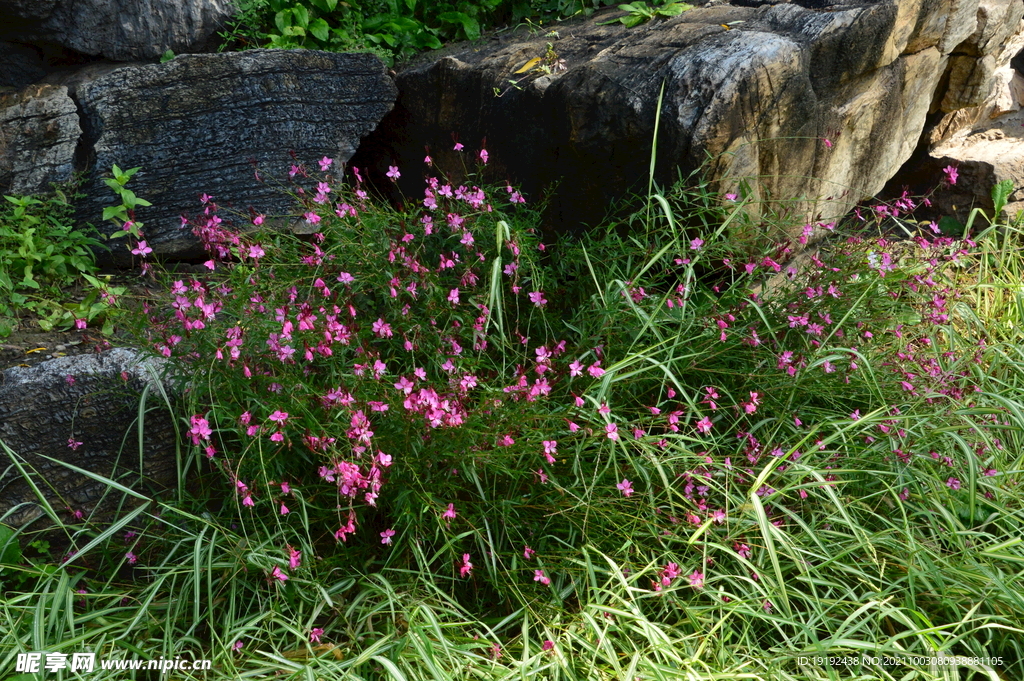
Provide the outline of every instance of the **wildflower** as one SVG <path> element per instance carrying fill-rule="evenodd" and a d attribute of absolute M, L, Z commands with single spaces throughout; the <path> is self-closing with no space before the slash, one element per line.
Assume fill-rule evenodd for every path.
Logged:
<path fill-rule="evenodd" d="M 324 156 L 319 162 L 319 166 L 321 171 L 325 172 L 329 169 L 334 160 L 326 156 Z"/>
<path fill-rule="evenodd" d="M 246 495 L 243 500 L 242 504 L 245 506 L 249 507 L 253 507 L 254 506 L 254 502 L 251 496 L 252 495 Z"/>
<path fill-rule="evenodd" d="M 943 173 L 945 173 L 947 177 L 948 181 L 950 185 L 954 185 L 957 183 L 958 175 L 958 169 L 951 165 L 943 168 Z"/>
<path fill-rule="evenodd" d="M 280 486 L 282 494 L 288 494 L 292 491 L 291 490 L 289 483 L 285 482 L 282 482 Z"/>
<path fill-rule="evenodd" d="M 726 519 L 726 514 L 723 510 L 719 509 L 712 512 L 711 516 L 714 522 L 719 525 L 724 523 Z"/>
<path fill-rule="evenodd" d="M 392 179 L 392 181 L 397 181 L 401 175 L 397 166 L 389 166 L 386 176 Z"/>
<path fill-rule="evenodd" d="M 537 569 L 534 574 L 534 580 L 546 586 L 550 585 L 551 581 L 549 577 L 546 576 L 543 570 Z"/>
<path fill-rule="evenodd" d="M 282 571 L 280 567 L 274 567 L 274 568 L 271 574 L 272 578 L 276 579 L 282 583 L 286 582 L 289 578 L 286 573 Z"/>
<path fill-rule="evenodd" d="M 199 445 L 200 440 L 208 440 L 212 433 L 207 420 L 200 415 L 196 414 L 191 417 L 191 428 L 189 433 L 194 445 Z"/>
<path fill-rule="evenodd" d="M 324 633 L 324 629 L 317 627 L 313 627 L 310 632 L 310 643 L 320 644 L 320 638 Z"/>
<path fill-rule="evenodd" d="M 237 652 L 241 650 L 243 646 L 243 642 L 241 640 L 237 640 L 232 644 L 232 649 Z"/>
<path fill-rule="evenodd" d="M 137 561 L 137 556 L 133 552 L 129 551 L 125 554 L 125 558 L 129 564 L 134 565 Z"/>
<path fill-rule="evenodd" d="M 454 508 L 454 503 L 449 503 L 446 510 L 442 514 L 442 519 L 448 520 L 452 520 L 456 518 L 457 514 Z"/>
<path fill-rule="evenodd" d="M 450 292 L 447 298 L 453 305 L 458 305 L 460 300 L 460 293 L 458 288 L 453 288 Z"/>
<path fill-rule="evenodd" d="M 543 642 L 542 647 L 543 651 L 549 651 L 553 650 L 554 646 L 554 642 L 549 639 Z"/>
<path fill-rule="evenodd" d="M 696 238 L 690 241 L 690 249 L 696 251 L 701 250 L 705 242 L 701 238 Z"/>
<path fill-rule="evenodd" d="M 769 600 L 765 600 L 763 604 L 763 609 L 767 614 L 771 614 L 773 609 L 773 605 Z"/>
<path fill-rule="evenodd" d="M 947 487 L 955 491 L 960 490 L 961 488 L 961 481 L 957 478 L 953 477 L 949 477 L 946 482 Z"/>
<path fill-rule="evenodd" d="M 287 515 L 290 511 L 283 502 L 282 502 L 280 506 L 280 514 L 283 515 Z"/>
<path fill-rule="evenodd" d="M 462 555 L 462 559 L 463 563 L 460 567 L 460 577 L 464 578 L 472 572 L 473 566 L 470 560 L 470 555 L 471 554 L 467 553 Z"/>
<path fill-rule="evenodd" d="M 705 574 L 696 570 L 689 575 L 689 583 L 691 587 L 698 590 L 704 587 Z"/>
<path fill-rule="evenodd" d="M 525 559 L 530 560 L 535 555 L 536 551 L 527 545 L 523 547 L 524 549 L 523 555 Z"/>
<path fill-rule="evenodd" d="M 75 451 L 84 443 L 80 441 L 76 441 L 73 437 L 69 437 L 67 443 L 69 448 Z"/>
<path fill-rule="evenodd" d="M 739 543 L 735 543 L 733 548 L 739 556 L 745 559 L 749 559 L 751 553 L 751 549 L 748 545 Z"/>
<path fill-rule="evenodd" d="M 605 371 L 604 369 L 600 367 L 601 362 L 597 361 L 587 369 L 588 373 L 594 378 L 599 378 L 604 375 Z"/>
<path fill-rule="evenodd" d="M 308 224 L 318 224 L 321 220 L 320 216 L 314 212 L 307 212 L 303 214 L 303 216 Z"/>
<path fill-rule="evenodd" d="M 485 164 L 488 162 L 488 157 L 489 155 L 486 149 L 481 149 L 479 153 L 479 157 L 482 163 Z"/>
<path fill-rule="evenodd" d="M 390 529 L 390 528 L 380 533 L 381 539 L 381 543 L 385 545 L 392 545 L 392 538 L 396 533 L 394 529 Z"/>
<path fill-rule="evenodd" d="M 710 419 L 706 416 L 696 423 L 696 427 L 700 433 L 706 434 L 711 431 L 713 425 Z"/>
<path fill-rule="evenodd" d="M 290 415 L 286 412 L 283 412 L 279 410 L 275 410 L 268 418 L 269 420 L 280 423 L 282 426 L 286 422 Z"/>
<path fill-rule="evenodd" d="M 615 441 L 619 439 L 617 424 L 613 423 L 608 423 L 605 427 L 606 435 L 608 439 Z"/>
<path fill-rule="evenodd" d="M 615 486 L 621 491 L 622 495 L 626 497 L 630 497 L 634 492 L 631 481 L 625 478 Z"/>
<path fill-rule="evenodd" d="M 464 147 L 460 142 L 456 142 L 454 145 L 453 150 L 456 151 L 461 151 L 465 148 Z"/>
<path fill-rule="evenodd" d="M 289 565 L 290 569 L 297 569 L 301 564 L 301 552 L 289 546 Z"/>
<path fill-rule="evenodd" d="M 556 461 L 554 456 L 557 452 L 557 441 L 551 440 L 553 441 L 542 441 L 545 457 L 549 464 L 554 464 Z"/>
<path fill-rule="evenodd" d="M 131 249 L 131 253 L 135 255 L 139 255 L 143 257 L 153 252 L 152 248 L 148 246 L 146 241 L 140 241 L 135 249 Z"/>
<path fill-rule="evenodd" d="M 528 294 L 529 299 L 534 305 L 538 307 L 542 307 L 546 305 L 548 301 L 544 297 L 543 291 L 533 291 Z"/>

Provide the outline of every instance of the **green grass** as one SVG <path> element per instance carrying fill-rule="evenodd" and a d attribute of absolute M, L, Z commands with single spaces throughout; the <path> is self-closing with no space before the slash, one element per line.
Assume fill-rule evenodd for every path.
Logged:
<path fill-rule="evenodd" d="M 6 554 L 0 608 L 0 679 L 12 678 L 19 651 L 97 652 L 103 657 L 212 659 L 213 669 L 193 678 L 510 679 L 1008 679 L 1024 677 L 1024 599 L 1021 595 L 1024 421 L 1019 287 L 1020 229 L 996 225 L 975 236 L 976 248 L 958 240 L 894 243 L 836 232 L 805 271 L 770 285 L 777 245 L 735 244 L 729 234 L 751 232 L 743 206 L 679 188 L 655 198 L 629 230 L 618 224 L 538 249 L 536 212 L 497 202 L 495 212 L 463 210 L 481 261 L 476 284 L 463 283 L 464 270 L 435 270 L 440 254 L 470 252 L 444 224 L 427 236 L 413 216 L 366 204 L 355 217 L 324 216 L 320 244 L 258 233 L 231 247 L 236 254 L 259 242 L 267 255 L 226 268 L 202 293 L 222 306 L 203 328 L 181 333 L 171 359 L 189 380 L 189 393 L 169 403 L 187 432 L 203 416 L 213 432 L 188 443 L 178 499 L 132 492 L 134 515 L 111 527 L 88 518 L 60 529 L 80 551 L 66 561 L 28 549 L 32 527 L 15 534 L 22 559 Z M 308 362 L 279 361 L 265 340 L 282 329 L 274 307 L 326 300 L 314 279 L 321 278 L 359 311 L 351 343 Z M 325 407 L 317 397 L 339 384 L 362 405 L 388 400 L 389 412 L 371 412 L 374 447 L 394 455 L 374 507 L 342 495 L 315 470 L 342 460 L 369 469 L 348 443 L 351 411 Z M 419 365 L 441 393 L 451 358 L 480 382 L 458 398 L 466 417 L 459 427 L 432 428 L 404 407 L 391 384 Z M 416 235 L 407 248 L 432 271 L 413 277 L 387 258 L 406 230 Z M 148 345 L 163 345 L 181 320 L 157 309 L 145 321 Z M 927 659 L 949 655 L 1002 658 L 995 670 L 928 665 Z M 551 378 L 549 396 L 512 398 L 519 376 Z M 244 329 L 238 362 L 212 359 L 235 326 Z M 351 369 L 369 356 L 387 360 L 387 379 L 374 380 Z M 469 350 L 479 303 L 487 306 L 486 348 Z M 418 298 L 388 295 L 392 278 L 418 282 Z M 319 453 L 301 444 L 308 434 L 335 437 L 338 443 Z M 540 374 L 535 349 L 567 346 Z M 880 658 L 864 665 L 817 664 L 814 657 Z M 357 522 L 343 543 L 332 537 L 350 507 Z M 268 429 L 249 437 L 238 420 L 244 411 Z M 396 338 L 371 333 L 369 320 L 392 321 Z M 297 357 L 319 331 L 295 331 Z M 555 463 L 544 462 L 543 440 L 558 440 Z M 355 274 L 350 289 L 335 283 L 339 271 Z M 265 314 L 246 308 L 256 294 L 266 302 Z M 418 340 L 415 351 L 401 350 L 401 333 Z M 268 419 L 274 409 L 291 415 L 278 427 Z M 540 290 L 550 303 L 539 308 L 527 295 Z M 473 571 L 460 575 L 461 555 L 469 553 Z M 396 530 L 391 546 L 381 545 L 381 530 Z M 289 566 L 289 548 L 301 552 L 301 565 Z M 440 515 L 449 502 L 458 510 L 454 520 Z M 88 678 L 126 678 L 108 670 Z M 600 358 L 602 375 L 586 372 Z M 466 349 L 452 356 L 452 338 Z M 507 432 L 516 443 L 495 445 Z"/>

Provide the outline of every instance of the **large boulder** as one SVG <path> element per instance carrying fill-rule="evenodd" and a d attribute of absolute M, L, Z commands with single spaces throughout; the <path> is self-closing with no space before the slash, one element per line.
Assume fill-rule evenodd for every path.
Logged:
<path fill-rule="evenodd" d="M 100 56 L 123 61 L 156 57 L 168 50 L 183 52 L 203 48 L 212 36 L 236 11 L 233 0 L 0 0 L 0 38 L 25 42 L 43 42 L 56 44 L 84 54 Z"/>
<path fill-rule="evenodd" d="M 656 180 L 663 184 L 704 166 L 717 189 L 736 192 L 745 182 L 764 213 L 789 213 L 809 222 L 830 220 L 847 212 L 857 201 L 880 190 L 917 147 L 931 104 L 940 93 L 950 56 L 977 30 L 978 0 L 891 0 L 871 2 L 783 3 L 749 7 L 710 5 L 630 29 L 606 22 L 623 15 L 618 9 L 544 33 L 515 32 L 483 44 L 463 45 L 413 63 L 398 73 L 399 100 L 368 142 L 366 152 L 352 162 L 385 169 L 387 165 L 419 166 L 427 146 L 435 162 L 448 171 L 463 167 L 452 148 L 453 134 L 474 152 L 486 137 L 493 178 L 512 177 L 534 192 L 559 181 L 550 217 L 567 227 L 600 220 L 611 200 L 646 186 L 652 140 L 657 138 Z M 994 40 L 978 40 L 973 59 L 983 58 Z M 402 189 L 407 194 L 422 190 L 412 182 Z M 660 100 L 660 129 L 654 129 Z M 993 37 L 1000 19 L 992 15 Z"/>
<path fill-rule="evenodd" d="M 33 483 L 55 511 L 80 511 L 84 514 L 109 512 L 121 499 L 121 493 L 111 492 L 107 485 L 61 464 L 63 462 L 144 493 L 171 485 L 177 480 L 176 433 L 170 414 L 159 396 L 160 365 L 130 349 L 118 348 L 96 355 L 82 355 L 54 359 L 29 368 L 14 367 L 0 374 L 0 439 L 7 448 L 0 447 L 0 522 L 17 526 L 43 515 Z M 148 384 L 150 389 L 142 425 L 138 422 L 141 391 Z M 138 430 L 141 426 L 144 437 L 140 452 Z M 19 468 L 31 475 L 31 485 Z"/>
<path fill-rule="evenodd" d="M 313 169 L 323 156 L 334 158 L 337 172 L 353 154 L 359 142 L 391 108 L 397 92 L 381 61 L 371 54 L 342 54 L 300 50 L 254 50 L 240 53 L 184 55 L 162 64 L 124 66 L 71 84 L 82 118 L 84 148 L 89 150 L 87 197 L 79 206 L 78 217 L 112 232 L 117 228 L 102 221 L 102 209 L 112 203 L 112 195 L 102 180 L 115 163 L 123 169 L 141 167 L 129 187 L 139 196 L 154 204 L 138 210 L 137 218 L 145 223 L 146 239 L 159 256 L 182 259 L 204 255 L 193 234 L 181 228 L 181 214 L 198 214 L 202 208 L 199 197 L 205 192 L 225 207 L 246 211 L 251 206 L 264 213 L 287 213 L 294 200 L 276 187 L 255 179 L 255 168 L 280 177 L 294 163 L 304 163 Z M 129 255 L 123 241 L 117 241 L 119 256 Z"/>
<path fill-rule="evenodd" d="M 47 72 L 46 66 L 39 51 L 31 46 L 20 44 L 0 41 L 0 88 L 10 88 L 19 89 L 43 79 Z"/>
<path fill-rule="evenodd" d="M 65 87 L 50 85 L 31 85 L 18 92 L 0 96 L 0 193 L 35 194 L 49 191 L 51 183 L 70 180 L 74 169 L 73 164 L 75 151 L 81 132 L 76 106 Z"/>

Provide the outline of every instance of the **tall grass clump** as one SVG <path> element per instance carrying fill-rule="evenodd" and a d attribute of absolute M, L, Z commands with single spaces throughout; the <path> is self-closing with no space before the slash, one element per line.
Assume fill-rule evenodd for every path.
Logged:
<path fill-rule="evenodd" d="M 351 186 L 333 182 L 326 158 L 319 169 L 292 168 L 302 219 L 316 231 L 308 238 L 258 230 L 266 216 L 251 214 L 244 232 L 210 200 L 192 226 L 210 251 L 209 276 L 169 279 L 169 302 L 145 307 L 144 344 L 170 362 L 181 382 L 180 418 L 189 449 L 181 501 L 158 500 L 106 542 L 99 522 L 72 526 L 80 551 L 54 566 L 38 560 L 9 567 L 23 586 L 0 606 L 5 651 L 90 648 L 105 654 L 210 658 L 215 678 L 285 673 L 305 678 L 425 679 L 512 678 L 579 679 L 1015 678 L 1022 675 L 1024 604 L 1020 596 L 1022 427 L 1020 327 L 990 318 L 977 292 L 992 284 L 991 262 L 1020 267 L 1019 231 L 989 227 L 972 239 L 918 236 L 900 241 L 836 230 L 799 268 L 787 265 L 797 244 L 735 245 L 730 234 L 751 232 L 743 196 L 719 198 L 683 187 L 656 196 L 632 223 L 597 229 L 580 240 L 542 243 L 535 211 L 513 187 L 452 186 L 429 171 L 423 200 L 404 213 L 373 202 L 355 170 Z"/>

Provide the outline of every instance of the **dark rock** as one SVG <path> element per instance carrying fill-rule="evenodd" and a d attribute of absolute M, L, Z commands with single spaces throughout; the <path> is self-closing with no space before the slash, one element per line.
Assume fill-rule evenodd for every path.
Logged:
<path fill-rule="evenodd" d="M 81 132 L 77 110 L 65 87 L 49 85 L 32 85 L 14 94 L 0 95 L 0 192 L 19 194 L 35 194 L 49 191 L 51 183 L 66 181 L 72 177 L 74 156 Z"/>
<path fill-rule="evenodd" d="M 45 64 L 38 50 L 30 46 L 14 43 L 0 42 L 0 88 L 7 87 L 18 89 L 41 80 L 47 73 Z"/>
<path fill-rule="evenodd" d="M 0 29 L 0 37 L 27 42 L 50 42 L 90 55 L 100 55 L 121 61 L 158 57 L 168 50 L 183 52 L 204 47 L 210 38 L 236 10 L 232 0 L 46 0 L 42 2 L 19 0 L 1 0 L 0 5 L 0 19 L 8 17 Z"/>
<path fill-rule="evenodd" d="M 130 349 L 118 348 L 96 355 L 83 355 L 54 359 L 30 368 L 12 368 L 0 374 L 0 439 L 6 447 L 0 447 L 0 517 L 5 524 L 18 526 L 43 514 L 38 498 L 14 462 L 25 468 L 52 508 L 61 513 L 66 509 L 105 513 L 121 500 L 121 492 L 108 493 L 107 485 L 61 465 L 62 461 L 144 493 L 172 485 L 176 479 L 176 432 L 171 419 L 156 390 L 161 366 Z M 142 452 L 137 435 L 140 393 L 146 384 L 154 387 L 147 398 Z M 69 448 L 69 439 L 83 443 L 75 449 Z"/>
<path fill-rule="evenodd" d="M 914 150 L 941 83 L 949 53 L 976 30 L 976 0 L 923 0 L 919 2 L 824 3 L 825 9 L 810 9 L 791 3 L 750 7 L 720 6 L 695 8 L 675 18 L 628 29 L 591 20 L 560 26 L 550 34 L 515 33 L 486 44 L 461 45 L 409 64 L 398 73 L 399 100 L 353 163 L 378 172 L 393 164 L 404 167 L 404 195 L 420 195 L 415 176 L 426 146 L 442 169 L 454 172 L 463 165 L 451 150 L 454 134 L 473 152 L 486 137 L 492 179 L 512 178 L 535 196 L 543 187 L 560 182 L 548 217 L 563 229 L 601 220 L 611 201 L 646 185 L 659 94 L 664 84 L 655 178 L 664 185 L 703 166 L 718 190 L 733 191 L 747 180 L 761 208 L 811 221 L 844 215 L 860 198 L 878 192 Z M 518 74 L 535 57 L 541 65 Z"/>
<path fill-rule="evenodd" d="M 159 255 L 183 260 L 204 255 L 192 233 L 181 230 L 181 214 L 199 214 L 201 194 L 211 194 L 222 206 L 244 211 L 252 206 L 265 213 L 287 213 L 293 199 L 254 177 L 254 166 L 277 177 L 298 161 L 313 167 L 322 156 L 334 157 L 337 171 L 352 156 L 359 141 L 394 104 L 395 88 L 379 58 L 368 54 L 343 54 L 298 50 L 253 50 L 248 52 L 181 56 L 163 64 L 127 66 L 72 86 L 82 114 L 85 144 L 90 149 L 88 197 L 79 207 L 78 218 L 100 226 L 103 207 L 112 204 L 112 195 L 101 179 L 115 163 L 123 169 L 142 167 L 129 186 L 139 196 L 155 204 L 137 211 L 149 243 Z M 106 223 L 107 233 L 117 229 Z"/>

